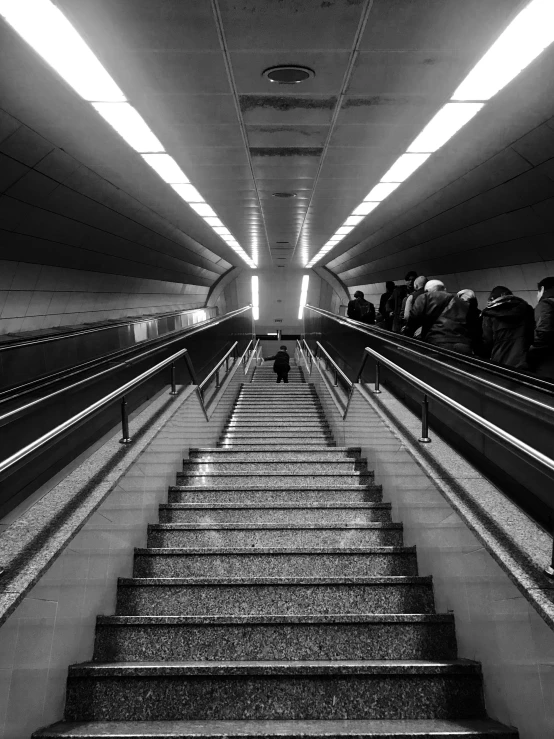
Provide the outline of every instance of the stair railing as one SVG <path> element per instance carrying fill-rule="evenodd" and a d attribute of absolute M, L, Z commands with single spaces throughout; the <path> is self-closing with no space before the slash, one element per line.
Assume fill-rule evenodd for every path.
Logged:
<path fill-rule="evenodd" d="M 132 391 L 163 370 L 170 369 L 171 394 L 175 394 L 175 365 L 178 360 L 184 358 L 194 383 L 196 384 L 194 369 L 186 348 L 184 348 L 160 362 L 81 411 L 7 458 L 0 462 L 0 478 L 15 471 L 35 453 L 47 447 L 52 441 L 67 435 L 73 430 L 114 402 L 119 400 L 121 404 L 122 437 L 119 443 L 126 444 L 131 443 L 132 439 L 129 434 L 127 403 L 126 396 Z"/>
<path fill-rule="evenodd" d="M 250 342 L 243 356 L 239 358 L 238 349 L 238 341 L 235 341 L 228 351 L 224 355 L 201 383 L 197 385 L 197 393 L 206 418 L 208 421 L 208 409 L 214 398 L 237 361 L 244 362 L 244 357 L 248 351 L 249 346 L 253 342 Z M 215 382 L 212 393 L 206 400 L 207 390 L 212 383 Z M 224 374 L 222 378 L 222 370 Z"/>
<path fill-rule="evenodd" d="M 357 381 L 358 382 L 363 370 L 365 363 L 370 356 L 376 361 L 377 365 L 381 364 L 417 388 L 422 391 L 422 428 L 421 437 L 417 440 L 421 443 L 430 443 L 428 424 L 429 397 L 437 400 L 498 440 L 512 452 L 527 462 L 531 461 L 536 466 L 543 472 L 554 473 L 554 460 L 482 417 L 399 366 L 383 355 L 373 349 L 366 347 L 364 360 L 359 371 Z M 554 542 L 553 544 L 551 563 L 544 571 L 549 578 L 554 578 Z M 380 392 L 379 385 L 379 373 L 377 372 L 374 392 Z"/>
<path fill-rule="evenodd" d="M 319 342 L 316 342 L 316 353 L 314 355 L 305 339 L 297 340 L 298 349 L 311 376 L 315 364 L 319 369 L 322 377 L 328 388 L 339 406 L 343 420 L 346 418 L 354 390 L 354 385 L 329 354 Z M 343 393 L 339 392 L 339 383 L 342 383 L 342 387 Z M 332 382 L 328 379 L 327 374 L 331 374 L 333 378 Z"/>

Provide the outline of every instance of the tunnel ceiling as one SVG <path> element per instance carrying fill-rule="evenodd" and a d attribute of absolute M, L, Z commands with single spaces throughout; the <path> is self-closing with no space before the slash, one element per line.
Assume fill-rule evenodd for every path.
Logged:
<path fill-rule="evenodd" d="M 462 79 L 525 3 L 511 0 L 219 0 L 57 0 L 59 4 L 164 145 L 247 252 L 258 257 L 259 267 L 304 267 L 445 102 Z M 451 207 L 501 181 L 520 175 L 535 163 L 525 165 L 525 153 L 495 161 L 495 155 L 553 115 L 552 53 L 546 52 L 329 254 L 324 262 L 349 285 L 396 276 L 404 264 L 425 260 L 421 245 L 441 232 L 436 223 L 427 234 L 425 223 L 442 213 L 442 233 L 471 223 L 468 212 L 449 217 Z M 3 60 L 10 60 L 3 86 L 8 107 L 42 133 L 47 134 L 117 186 L 136 195 L 202 245 L 235 265 L 245 266 L 182 200 L 154 174 L 126 144 L 10 31 L 2 27 Z M 261 75 L 268 67 L 291 63 L 312 69 L 316 75 L 297 85 L 278 85 Z M 535 182 L 521 183 L 520 190 L 541 188 Z M 274 197 L 274 193 L 294 193 L 294 197 Z M 420 253 L 401 254 L 418 246 Z M 443 253 L 437 245 L 434 259 Z"/>

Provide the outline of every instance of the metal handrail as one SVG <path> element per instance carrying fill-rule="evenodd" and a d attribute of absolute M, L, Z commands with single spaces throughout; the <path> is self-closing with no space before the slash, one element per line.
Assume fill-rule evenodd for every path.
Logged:
<path fill-rule="evenodd" d="M 238 341 L 235 341 L 230 348 L 222 358 L 198 386 L 200 390 L 203 390 L 204 386 L 208 384 L 211 380 L 215 374 L 216 380 L 216 387 L 219 387 L 219 370 L 223 363 L 226 363 L 228 372 L 228 361 L 232 353 L 235 360 L 238 355 L 237 349 L 238 345 Z"/>
<path fill-rule="evenodd" d="M 364 324 L 344 316 L 340 316 L 329 311 L 307 304 L 306 308 L 314 312 L 332 319 L 336 322 L 375 337 L 398 349 L 410 349 L 417 354 L 426 358 L 432 358 L 416 349 L 423 348 L 434 352 L 447 358 L 455 359 L 457 364 L 461 363 L 484 370 L 489 373 L 508 380 L 515 381 L 532 389 L 554 396 L 554 384 L 546 380 L 523 373 L 508 367 L 503 367 L 474 356 L 469 357 L 448 349 L 431 345 L 401 334 L 393 334 L 389 331 L 372 325 Z M 505 389 L 501 386 L 497 386 L 501 390 Z M 519 396 L 527 399 L 528 396 Z M 448 364 L 450 370 L 452 365 Z"/>
<path fill-rule="evenodd" d="M 251 340 L 247 346 L 242 359 L 243 364 L 244 368 L 244 374 L 246 375 L 249 369 L 251 361 L 254 356 L 258 356 L 260 349 L 260 339 L 257 339 L 255 345 L 251 350 L 250 347 L 252 346 L 253 340 Z M 246 355 L 249 353 L 248 358 Z"/>
<path fill-rule="evenodd" d="M 348 384 L 349 390 L 342 414 L 343 421 L 347 416 L 354 390 L 354 384 L 346 376 L 334 361 L 317 341 L 318 348 L 321 348 L 338 371 L 344 377 Z M 308 362 L 304 354 L 302 347 L 303 342 L 310 365 L 309 373 L 312 374 L 314 364 L 319 368 L 316 355 L 315 357 L 304 337 L 301 341 L 297 340 L 298 347 L 304 359 L 305 364 L 308 368 Z M 340 396 L 335 393 L 332 393 L 334 397 L 342 402 L 343 400 Z M 325 382 L 328 382 L 323 374 L 320 369 L 321 375 Z M 336 381 L 335 386 L 339 383 Z"/>
<path fill-rule="evenodd" d="M 298 338 L 296 341 L 297 349 L 304 361 L 307 370 L 310 375 L 312 374 L 312 364 L 308 365 L 308 362 L 304 354 L 301 341 Z"/>
<path fill-rule="evenodd" d="M 178 336 L 168 337 L 166 342 L 146 350 L 129 360 L 123 361 L 97 373 L 45 395 L 0 416 L 0 427 L 18 417 L 28 410 L 56 397 L 79 387 L 91 384 L 100 378 L 113 374 L 124 367 L 128 367 L 141 361 L 153 354 L 185 338 L 180 331 Z M 214 326 L 249 309 L 249 306 L 198 324 L 186 332 L 186 336 L 189 337 L 201 331 Z M 193 384 L 198 385 L 194 369 L 189 356 L 185 355 L 185 361 Z M 97 361 L 108 361 L 105 357 Z M 7 401 L 0 400 L 0 404 Z"/>
<path fill-rule="evenodd" d="M 550 458 L 486 419 L 472 411 L 396 364 L 392 361 L 370 347 L 365 347 L 366 359 L 369 354 L 376 360 L 378 364 L 382 364 L 424 392 L 422 403 L 422 436 L 417 440 L 422 443 L 432 442 L 428 435 L 428 396 L 437 399 L 482 429 L 487 431 L 507 446 L 519 456 L 525 459 L 531 458 L 536 464 L 554 474 L 554 459 Z M 551 564 L 544 572 L 550 577 L 554 577 L 554 547 Z M 378 381 L 376 390 L 379 392 Z M 359 377 L 363 368 L 363 362 L 360 372 Z"/>
<path fill-rule="evenodd" d="M 332 364 L 335 374 L 335 387 L 338 383 L 338 375 L 340 374 L 350 389 L 353 384 L 351 381 L 321 344 L 319 341 L 315 341 L 318 349 L 316 352 L 316 360 L 318 351 L 323 353 L 328 361 Z"/>
<path fill-rule="evenodd" d="M 92 416 L 118 398 L 122 398 L 122 420 L 123 434 L 122 443 L 129 443 L 131 440 L 128 433 L 128 422 L 125 395 L 131 390 L 137 387 L 164 368 L 173 364 L 180 358 L 187 355 L 188 350 L 184 348 L 159 363 L 118 388 L 29 444 L 0 463 L 0 475 L 43 447 L 48 443 L 66 432 L 87 418 Z"/>

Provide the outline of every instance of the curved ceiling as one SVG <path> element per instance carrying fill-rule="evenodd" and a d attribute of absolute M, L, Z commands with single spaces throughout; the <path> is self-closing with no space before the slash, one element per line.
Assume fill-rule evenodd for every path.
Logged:
<path fill-rule="evenodd" d="M 450 96 L 462 79 L 525 3 L 519 0 L 219 0 L 200 2 L 176 0 L 57 0 L 63 10 L 164 145 L 247 252 L 263 267 L 303 268 Z M 548 200 L 552 195 L 552 167 L 546 164 L 552 150 L 553 80 L 554 53 L 547 51 L 338 245 L 323 262 L 348 285 L 397 277 L 406 264 L 425 263 L 427 272 L 447 272 L 472 247 L 502 243 L 515 233 L 523 238 L 549 230 Z M 209 282 L 231 266 L 245 265 L 88 105 L 76 96 L 7 26 L 0 27 L 3 102 L 10 113 L 116 187 L 134 197 L 180 231 L 191 251 L 221 265 Z M 316 75 L 297 86 L 277 85 L 261 75 L 269 66 L 288 63 L 309 67 Z M 274 192 L 292 192 L 296 198 L 274 198 Z M 521 216 L 500 217 L 523 208 Z M 494 249 L 487 258 L 503 259 Z"/>

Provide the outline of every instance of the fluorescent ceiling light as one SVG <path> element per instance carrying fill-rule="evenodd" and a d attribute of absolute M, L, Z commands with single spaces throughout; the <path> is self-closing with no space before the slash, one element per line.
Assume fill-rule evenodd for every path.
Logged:
<path fill-rule="evenodd" d="M 173 189 L 189 204 L 196 203 L 205 203 L 205 200 L 194 186 L 190 184 L 172 184 Z M 215 213 L 212 214 L 215 216 Z"/>
<path fill-rule="evenodd" d="M 363 216 L 359 215 L 350 215 L 346 220 L 343 225 L 345 226 L 349 226 L 351 225 L 355 226 L 360 222 L 363 220 Z"/>
<path fill-rule="evenodd" d="M 335 233 L 335 235 L 339 236 L 340 235 L 345 235 L 349 233 L 353 230 L 354 226 L 341 226 Z"/>
<path fill-rule="evenodd" d="M 127 143 L 139 153 L 154 152 L 163 152 L 164 148 L 160 142 L 137 111 L 129 103 L 91 103 L 97 111 L 122 137 Z"/>
<path fill-rule="evenodd" d="M 368 214 L 378 206 L 380 202 L 362 202 L 352 213 L 352 215 L 357 215 L 364 216 Z"/>
<path fill-rule="evenodd" d="M 452 96 L 452 100 L 488 100 L 512 80 L 548 46 L 554 41 L 554 3 L 550 0 L 532 0 L 517 16 L 466 77 Z"/>
<path fill-rule="evenodd" d="M 22 37 L 81 97 L 90 102 L 125 102 L 124 94 L 75 29 L 59 9 L 48 0 L 0 0 L 0 13 L 6 20 Z"/>
<path fill-rule="evenodd" d="M 434 152 L 447 142 L 460 129 L 480 111 L 485 103 L 469 103 L 459 102 L 457 103 L 448 103 L 442 107 L 408 148 L 407 152 Z"/>
<path fill-rule="evenodd" d="M 155 154 L 142 154 L 143 159 L 154 169 L 165 182 L 169 184 L 180 183 L 189 183 L 188 179 L 179 166 L 171 156 L 165 153 L 159 153 Z"/>
<path fill-rule="evenodd" d="M 0 14 L 63 78 L 78 94 L 91 103 L 97 112 L 114 128 L 131 147 L 141 154 L 146 162 L 200 215 L 224 239 L 231 235 L 212 209 L 188 179 L 174 159 L 164 151 L 164 147 L 135 108 L 127 102 L 124 94 L 70 22 L 50 0 L 0 0 Z M 256 267 L 255 263 L 233 238 L 229 245 L 252 267 Z"/>
<path fill-rule="evenodd" d="M 380 182 L 369 192 L 365 199 L 367 201 L 376 201 L 380 202 L 390 195 L 401 183 L 384 183 Z"/>
<path fill-rule="evenodd" d="M 193 208 L 199 215 L 204 216 L 216 216 L 215 212 L 207 203 L 191 202 L 189 204 L 191 208 Z"/>
<path fill-rule="evenodd" d="M 406 153 L 399 157 L 397 160 L 381 179 L 381 182 L 391 183 L 396 182 L 400 183 L 404 181 L 426 161 L 430 155 L 429 153 Z"/>
<path fill-rule="evenodd" d="M 251 276 L 252 307 L 253 305 L 253 316 L 254 320 L 259 320 L 259 279 L 257 275 Z"/>
<path fill-rule="evenodd" d="M 304 306 L 306 305 L 307 299 L 307 295 L 309 283 L 309 275 L 304 275 L 302 279 L 301 291 L 299 309 L 298 318 L 300 321 L 303 317 Z"/>

